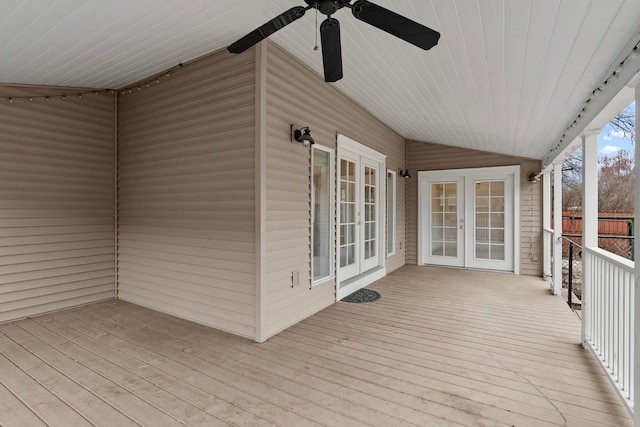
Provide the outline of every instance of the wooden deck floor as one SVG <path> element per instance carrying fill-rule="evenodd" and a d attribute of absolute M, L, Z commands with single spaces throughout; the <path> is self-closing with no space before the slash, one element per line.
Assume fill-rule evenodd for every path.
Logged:
<path fill-rule="evenodd" d="M 253 426 L 405 426 L 631 426 L 630 420 L 594 359 L 579 346 L 580 328 L 578 319 L 560 299 L 550 296 L 542 279 L 489 273 L 407 266 L 371 286 L 382 293 L 382 300 L 368 304 L 338 303 L 260 344 L 123 302 L 107 302 L 0 325 L 0 426 L 126 426 L 130 425 Z"/>

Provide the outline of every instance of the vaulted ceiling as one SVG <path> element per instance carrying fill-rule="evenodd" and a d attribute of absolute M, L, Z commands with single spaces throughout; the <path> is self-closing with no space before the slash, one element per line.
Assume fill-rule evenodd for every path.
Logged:
<path fill-rule="evenodd" d="M 640 38 L 640 0 L 376 0 L 378 4 L 439 31 L 442 35 L 438 45 L 426 52 L 354 18 L 346 7 L 333 16 L 341 22 L 344 77 L 334 85 L 406 138 L 541 159 L 553 148 L 597 87 L 602 87 L 605 80 Z M 1 0 L 0 5 L 0 83 L 8 83 L 106 88 L 121 88 L 166 69 L 224 47 L 290 7 L 305 4 L 303 0 L 106 0 Z M 271 39 L 322 75 L 321 51 L 314 50 L 316 14 L 311 9 L 305 16 L 274 34 Z M 640 66 L 638 61 L 627 61 L 625 77 L 633 74 Z"/>

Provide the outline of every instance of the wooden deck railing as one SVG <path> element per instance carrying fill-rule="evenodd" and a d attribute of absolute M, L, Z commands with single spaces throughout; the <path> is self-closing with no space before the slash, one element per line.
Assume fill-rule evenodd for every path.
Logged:
<path fill-rule="evenodd" d="M 583 343 L 598 359 L 628 410 L 632 414 L 635 395 L 634 384 L 634 302 L 635 284 L 634 263 L 626 259 L 599 248 L 583 248 L 583 287 L 582 291 Z"/>

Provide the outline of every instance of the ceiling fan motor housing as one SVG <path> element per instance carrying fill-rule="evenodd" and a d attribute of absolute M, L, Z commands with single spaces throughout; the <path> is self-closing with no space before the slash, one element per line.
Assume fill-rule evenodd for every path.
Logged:
<path fill-rule="evenodd" d="M 325 15 L 329 16 L 334 14 L 338 10 L 345 6 L 345 1 L 337 0 L 305 0 L 307 4 L 313 7 L 318 9 L 319 12 Z"/>

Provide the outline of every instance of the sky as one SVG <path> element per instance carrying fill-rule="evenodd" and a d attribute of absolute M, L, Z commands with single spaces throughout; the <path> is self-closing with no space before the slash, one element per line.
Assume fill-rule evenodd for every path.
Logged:
<path fill-rule="evenodd" d="M 628 150 L 633 158 L 634 152 L 634 146 L 631 141 L 625 138 L 620 134 L 613 131 L 609 126 L 605 126 L 598 136 L 598 144 L 599 154 L 613 155 L 622 148 Z M 628 107 L 632 113 L 635 109 L 635 104 L 632 104 Z"/>

